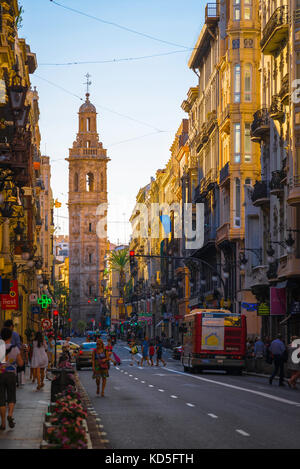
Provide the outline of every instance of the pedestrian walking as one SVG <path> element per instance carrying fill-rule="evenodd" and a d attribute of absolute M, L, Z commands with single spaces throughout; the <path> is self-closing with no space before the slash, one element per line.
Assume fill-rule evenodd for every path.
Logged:
<path fill-rule="evenodd" d="M 276 339 L 272 341 L 272 342 L 269 348 L 273 358 L 274 364 L 274 370 L 272 374 L 269 379 L 269 384 L 272 385 L 272 381 L 279 371 L 279 386 L 284 386 L 284 365 L 286 358 L 286 348 L 284 343 L 283 343 L 281 334 L 278 334 Z"/>
<path fill-rule="evenodd" d="M 139 364 L 139 362 L 138 360 L 136 361 L 136 356 L 138 353 L 138 347 L 134 339 L 133 339 L 130 344 L 130 348 L 131 360 L 132 360 L 130 364 L 132 367 L 137 361 L 137 364 Z"/>
<path fill-rule="evenodd" d="M 20 350 L 21 346 L 21 342 L 19 334 L 15 331 L 14 330 L 14 324 L 12 320 L 6 320 L 4 323 L 4 328 L 8 328 L 12 330 L 12 336 L 11 345 L 13 346 L 17 346 Z"/>
<path fill-rule="evenodd" d="M 142 353 L 142 357 L 140 365 L 142 368 L 144 360 L 146 360 L 148 364 L 148 366 L 150 366 L 149 355 L 149 340 L 147 335 L 142 343 L 141 348 Z"/>
<path fill-rule="evenodd" d="M 21 335 L 20 337 L 20 340 L 21 344 L 20 353 L 23 361 L 23 365 L 21 366 L 17 365 L 17 387 L 25 385 L 25 368 L 27 360 L 27 346 L 23 343 L 23 339 Z"/>
<path fill-rule="evenodd" d="M 1 425 L 0 430 L 5 430 L 6 426 L 6 403 L 8 406 L 8 413 L 7 420 L 10 428 L 14 428 L 15 424 L 13 416 L 14 407 L 16 402 L 16 367 L 18 366 L 23 367 L 23 360 L 19 348 L 16 346 L 11 344 L 12 336 L 12 330 L 9 328 L 3 328 L 1 331 L 1 339 L 5 342 L 6 356 L 3 362 L 0 362 L 0 403 Z"/>
<path fill-rule="evenodd" d="M 164 366 L 166 366 L 166 362 L 163 360 L 162 355 L 163 350 L 162 345 L 162 343 L 160 339 L 159 338 L 156 344 L 156 366 L 160 366 L 159 365 L 160 360 L 162 362 Z"/>
<path fill-rule="evenodd" d="M 298 378 L 300 378 L 300 362 L 295 361 L 295 357 L 300 359 L 300 349 L 297 345 L 293 345 L 293 342 L 298 339 L 300 338 L 296 336 L 292 336 L 291 338 L 291 342 L 288 347 L 288 369 L 291 374 L 291 376 L 289 380 L 288 379 L 288 384 L 291 389 L 297 389 L 296 384 Z M 299 352 L 298 357 L 296 350 Z"/>
<path fill-rule="evenodd" d="M 151 341 L 149 349 L 149 355 L 151 366 L 154 366 L 153 358 L 155 354 L 155 348 L 152 341 Z"/>
<path fill-rule="evenodd" d="M 97 389 L 97 396 L 100 392 L 100 382 L 102 378 L 101 397 L 104 397 L 104 392 L 106 385 L 106 381 L 109 376 L 109 372 L 108 371 L 110 358 L 109 357 L 109 353 L 106 349 L 102 340 L 98 338 L 97 345 L 96 349 L 92 351 L 92 361 L 93 377 L 96 381 Z"/>
<path fill-rule="evenodd" d="M 257 337 L 254 346 L 254 350 L 253 355 L 254 353 L 255 367 L 255 371 L 259 373 L 263 372 L 262 371 L 262 366 L 265 350 L 265 346 L 263 342 L 260 337 Z"/>
<path fill-rule="evenodd" d="M 36 390 L 40 390 L 44 385 L 45 369 L 47 369 L 48 365 L 47 345 L 41 332 L 37 332 L 34 340 L 32 346 L 32 351 L 31 366 L 33 369 L 33 376 L 34 380 L 37 379 L 37 386 Z"/>

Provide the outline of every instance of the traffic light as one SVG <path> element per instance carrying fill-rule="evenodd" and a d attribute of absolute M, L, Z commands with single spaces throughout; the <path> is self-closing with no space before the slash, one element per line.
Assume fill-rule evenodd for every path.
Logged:
<path fill-rule="evenodd" d="M 133 274 L 135 267 L 135 251 L 131 250 L 129 252 L 130 266 L 130 270 L 131 274 Z"/>
<path fill-rule="evenodd" d="M 94 298 L 94 301 L 97 302 L 97 298 Z"/>
<path fill-rule="evenodd" d="M 54 317 L 58 317 L 59 313 L 56 309 L 54 312 L 53 310 L 53 315 Z"/>

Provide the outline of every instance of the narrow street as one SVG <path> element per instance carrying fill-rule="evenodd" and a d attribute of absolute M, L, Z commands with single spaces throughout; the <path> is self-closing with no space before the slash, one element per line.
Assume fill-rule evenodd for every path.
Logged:
<path fill-rule="evenodd" d="M 232 376 L 208 372 L 198 375 L 184 373 L 180 363 L 168 357 L 167 367 L 130 366 L 130 357 L 127 344 L 119 342 L 114 349 L 122 360 L 122 365 L 110 368 L 110 378 L 108 379 L 105 398 L 96 397 L 96 388 L 90 368 L 79 372 L 80 380 L 85 387 L 96 411 L 112 448 L 122 449 L 161 448 L 179 449 L 197 448 L 299 448 L 300 418 L 299 414 L 300 402 L 300 393 L 286 388 L 279 388 L 276 381 L 271 387 L 265 378 L 248 376 Z"/>

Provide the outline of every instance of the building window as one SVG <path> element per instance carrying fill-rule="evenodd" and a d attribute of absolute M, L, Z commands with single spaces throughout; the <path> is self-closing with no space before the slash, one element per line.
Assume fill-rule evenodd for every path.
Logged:
<path fill-rule="evenodd" d="M 251 64 L 247 64 L 245 65 L 244 74 L 244 84 L 245 102 L 251 102 L 252 98 L 252 68 Z"/>
<path fill-rule="evenodd" d="M 253 39 L 245 38 L 244 41 L 244 48 L 253 48 Z"/>
<path fill-rule="evenodd" d="M 92 294 L 92 286 L 89 286 L 89 296 L 93 295 Z"/>
<path fill-rule="evenodd" d="M 87 118 L 87 131 L 89 132 L 91 129 L 91 125 L 90 127 L 91 121 L 91 119 L 89 118 Z"/>
<path fill-rule="evenodd" d="M 89 262 L 91 265 L 92 261 L 92 255 L 93 254 L 89 253 Z"/>
<path fill-rule="evenodd" d="M 252 0 L 244 0 L 244 19 L 246 20 L 250 20 L 252 15 Z"/>
<path fill-rule="evenodd" d="M 236 163 L 240 163 L 240 144 L 241 134 L 240 123 L 235 123 L 234 126 L 234 162 Z"/>
<path fill-rule="evenodd" d="M 239 64 L 236 64 L 234 67 L 234 101 L 235 103 L 239 103 L 240 101 L 241 81 L 241 68 Z"/>
<path fill-rule="evenodd" d="M 92 223 L 89 223 L 89 231 L 91 234 L 92 230 Z"/>
<path fill-rule="evenodd" d="M 250 123 L 245 123 L 244 145 L 244 158 L 245 162 L 251 162 L 252 157 L 251 159 L 252 154 L 251 149 L 251 137 L 250 133 L 251 125 Z"/>
<path fill-rule="evenodd" d="M 86 191 L 89 192 L 93 192 L 94 190 L 94 175 L 92 173 L 88 173 L 86 177 Z"/>
<path fill-rule="evenodd" d="M 233 17 L 235 21 L 239 21 L 240 19 L 240 0 L 233 0 L 233 3 L 234 13 Z"/>
<path fill-rule="evenodd" d="M 235 227 L 240 227 L 241 204 L 240 199 L 240 180 L 241 179 L 237 178 L 235 180 L 235 214 L 234 223 Z"/>
<path fill-rule="evenodd" d="M 79 182 L 78 173 L 75 173 L 74 178 L 74 191 L 77 192 L 78 192 Z"/>
<path fill-rule="evenodd" d="M 232 41 L 232 48 L 235 49 L 239 49 L 240 47 L 240 39 L 236 39 Z"/>

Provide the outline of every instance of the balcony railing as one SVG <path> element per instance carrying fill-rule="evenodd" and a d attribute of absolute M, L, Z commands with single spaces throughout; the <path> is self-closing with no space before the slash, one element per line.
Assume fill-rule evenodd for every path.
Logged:
<path fill-rule="evenodd" d="M 282 78 L 281 88 L 279 92 L 279 96 L 280 96 L 282 102 L 286 104 L 288 103 L 289 91 L 289 75 L 288 73 Z"/>
<path fill-rule="evenodd" d="M 256 181 L 255 186 L 254 184 L 254 189 L 253 193 L 251 197 L 253 205 L 256 206 L 260 206 L 265 204 L 269 202 L 269 185 L 267 181 Z"/>
<path fill-rule="evenodd" d="M 280 120 L 284 117 L 284 113 L 283 108 L 279 95 L 274 95 L 272 98 L 272 102 L 270 107 L 269 110 L 269 116 L 274 120 Z"/>
<path fill-rule="evenodd" d="M 282 170 L 277 170 L 272 172 L 272 177 L 270 183 L 270 192 L 275 195 L 280 193 L 282 192 L 284 188 L 283 179 L 285 178 L 285 174 L 284 170 L 280 169 Z"/>
<path fill-rule="evenodd" d="M 262 38 L 260 43 L 261 47 L 263 53 L 267 55 L 273 54 L 280 46 L 284 38 L 288 33 L 288 7 L 285 5 L 277 8 L 272 15 L 266 25 L 263 31 Z"/>
<path fill-rule="evenodd" d="M 224 181 L 229 175 L 229 163 L 227 162 L 224 167 L 220 170 L 220 175 L 219 179 L 220 183 Z"/>
<path fill-rule="evenodd" d="M 254 113 L 254 117 L 253 121 L 251 125 L 251 140 L 254 141 L 259 141 L 263 138 L 264 134 L 268 133 L 270 129 L 270 122 L 268 110 L 266 108 L 262 108 Z"/>

